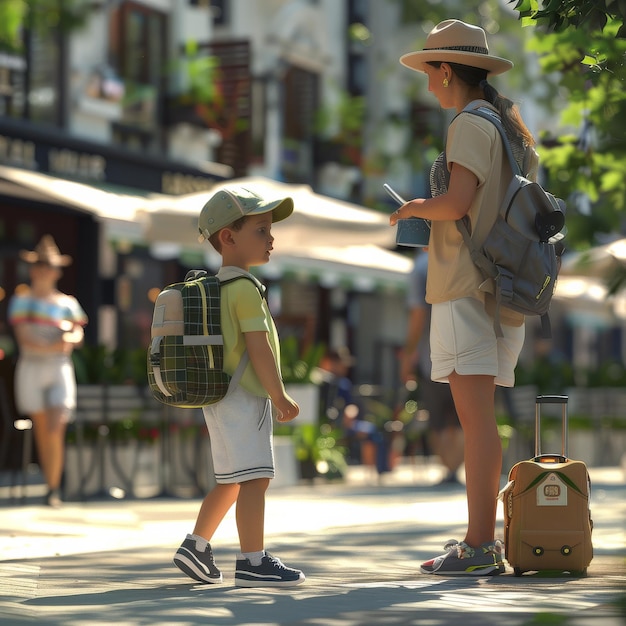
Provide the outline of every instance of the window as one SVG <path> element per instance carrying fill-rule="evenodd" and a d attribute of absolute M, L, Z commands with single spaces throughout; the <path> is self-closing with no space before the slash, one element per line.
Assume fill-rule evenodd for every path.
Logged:
<path fill-rule="evenodd" d="M 310 182 L 309 178 L 313 168 L 312 140 L 314 132 L 315 115 L 319 104 L 319 79 L 317 74 L 301 68 L 290 66 L 285 73 L 284 84 L 284 121 L 282 174 L 288 182 Z"/>
<path fill-rule="evenodd" d="M 227 25 L 229 21 L 230 17 L 230 4 L 229 0 L 211 0 L 210 4 L 213 16 L 213 21 L 216 26 L 220 26 Z"/>
<path fill-rule="evenodd" d="M 212 106 L 206 109 L 206 125 L 218 131 L 221 137 L 221 143 L 217 151 L 216 160 L 233 168 L 235 176 L 242 176 L 246 174 L 251 158 L 251 149 L 252 83 L 250 73 L 250 45 L 248 41 L 234 41 L 202 45 L 201 49 L 218 60 L 219 69 L 216 80 L 219 97 Z"/>
<path fill-rule="evenodd" d="M 55 29 L 25 32 L 23 37 L 24 53 L 0 53 L 0 114 L 17 118 L 24 118 L 43 123 L 58 126 L 63 125 L 62 102 L 64 95 L 64 86 L 63 72 L 65 52 L 65 41 Z"/>
<path fill-rule="evenodd" d="M 114 141 L 131 149 L 153 152 L 158 152 L 161 148 L 161 137 L 158 123 L 160 96 L 163 92 L 165 79 L 167 19 L 165 15 L 150 8 L 135 2 L 123 2 L 112 14 L 110 24 L 110 63 L 125 83 L 125 103 L 122 120 L 114 125 Z"/>

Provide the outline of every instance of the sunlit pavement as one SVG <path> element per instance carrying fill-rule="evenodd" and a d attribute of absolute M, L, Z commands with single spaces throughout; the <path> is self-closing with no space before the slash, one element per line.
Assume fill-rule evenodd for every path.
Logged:
<path fill-rule="evenodd" d="M 269 489 L 266 516 L 266 548 L 288 564 L 303 569 L 308 579 L 302 586 L 288 589 L 241 589 L 234 586 L 234 563 L 238 545 L 233 511 L 228 515 L 212 542 L 217 562 L 224 574 L 223 585 L 198 585 L 183 576 L 171 563 L 173 553 L 192 526 L 199 506 L 199 499 L 94 500 L 83 503 L 67 503 L 58 511 L 29 502 L 25 505 L 0 501 L 0 624 L 25 624 L 80 626 L 108 624 L 129 625 L 256 625 L 295 624 L 323 626 L 396 625 L 549 624 L 623 626 L 626 622 L 626 484 L 620 468 L 591 468 L 594 557 L 586 578 L 541 575 L 514 576 L 512 572 L 496 577 L 468 579 L 420 575 L 418 563 L 439 553 L 447 538 L 461 537 L 466 521 L 464 487 L 433 487 L 439 475 L 437 466 L 406 464 L 379 480 L 360 467 L 352 468 L 346 482 Z"/>

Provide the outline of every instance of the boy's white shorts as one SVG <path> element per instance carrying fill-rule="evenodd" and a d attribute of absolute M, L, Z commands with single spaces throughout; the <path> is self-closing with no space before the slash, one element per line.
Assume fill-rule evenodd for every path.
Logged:
<path fill-rule="evenodd" d="M 432 380 L 440 382 L 448 382 L 448 376 L 454 371 L 462 375 L 490 375 L 495 377 L 495 384 L 506 387 L 513 387 L 515 380 L 514 371 L 524 342 L 525 332 L 524 325 L 517 327 L 502 325 L 504 337 L 497 338 L 493 326 L 493 319 L 486 313 L 483 303 L 475 298 L 468 297 L 432 305 L 431 330 L 430 337 L 432 365 Z"/>
<path fill-rule="evenodd" d="M 239 483 L 258 478 L 274 478 L 275 472 L 273 449 L 273 422 L 272 405 L 269 399 L 254 395 L 237 385 L 226 397 L 216 404 L 202 407 L 210 438 L 212 456 L 216 482 L 228 484 Z"/>

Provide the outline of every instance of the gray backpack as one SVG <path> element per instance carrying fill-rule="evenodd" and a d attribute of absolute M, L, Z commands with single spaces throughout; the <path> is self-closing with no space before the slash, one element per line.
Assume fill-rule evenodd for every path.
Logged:
<path fill-rule="evenodd" d="M 544 337 L 550 337 L 550 327 L 548 312 L 554 291 L 558 272 L 557 243 L 562 236 L 561 232 L 564 226 L 565 203 L 546 191 L 538 184 L 527 179 L 523 174 L 514 156 L 500 119 L 496 113 L 486 107 L 471 108 L 472 103 L 462 111 L 487 119 L 495 125 L 499 132 L 513 172 L 513 176 L 495 222 L 481 247 L 477 247 L 472 240 L 467 217 L 457 220 L 456 224 L 471 255 L 472 260 L 486 279 L 494 279 L 496 304 L 494 327 L 497 336 L 501 338 L 500 307 L 503 306 L 523 314 L 540 316 Z"/>

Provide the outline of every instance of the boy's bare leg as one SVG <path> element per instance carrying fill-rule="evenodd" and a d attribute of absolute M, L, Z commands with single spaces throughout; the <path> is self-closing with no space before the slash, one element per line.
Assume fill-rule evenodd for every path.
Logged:
<path fill-rule="evenodd" d="M 469 522 L 465 542 L 473 548 L 494 540 L 497 498 L 502 464 L 502 449 L 495 418 L 495 385 L 493 376 L 477 375 L 460 375 L 454 372 L 448 377 L 459 417 L 464 432 L 465 446 L 465 467 Z"/>
<path fill-rule="evenodd" d="M 196 522 L 193 533 L 210 541 L 217 528 L 226 514 L 238 497 L 240 488 L 239 484 L 217 484 L 207 495 L 203 501 Z"/>
<path fill-rule="evenodd" d="M 265 494 L 269 485 L 269 478 L 260 478 L 247 481 L 240 484 L 240 491 L 236 508 L 236 519 L 242 553 L 258 552 L 264 550 L 264 528 Z"/>

